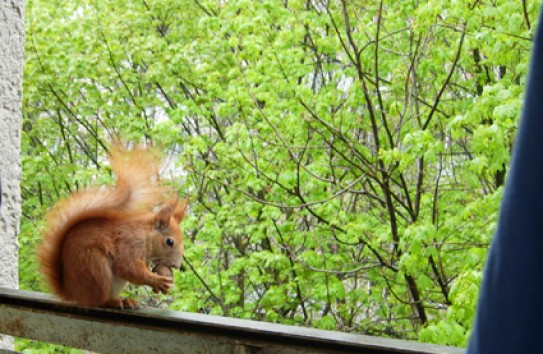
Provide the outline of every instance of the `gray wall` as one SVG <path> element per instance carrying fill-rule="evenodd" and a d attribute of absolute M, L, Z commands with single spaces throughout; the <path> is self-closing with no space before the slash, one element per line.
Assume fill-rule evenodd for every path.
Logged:
<path fill-rule="evenodd" d="M 19 221 L 21 212 L 20 183 L 21 176 L 20 151 L 20 140 L 22 116 L 22 82 L 24 27 L 23 18 L 24 0 L 0 0 L 0 177 L 2 185 L 2 198 L 0 210 L 0 286 L 14 288 L 18 288 L 18 273 L 17 269 L 18 255 L 17 237 L 19 230 Z M 0 337 L 0 348 L 12 348 L 12 338 Z"/>

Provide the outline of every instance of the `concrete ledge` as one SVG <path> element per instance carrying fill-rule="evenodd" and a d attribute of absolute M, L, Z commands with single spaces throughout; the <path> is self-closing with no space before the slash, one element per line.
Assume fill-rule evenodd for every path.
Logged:
<path fill-rule="evenodd" d="M 51 295 L 0 288 L 0 333 L 106 353 L 224 353 L 240 354 L 245 353 L 436 353 L 464 353 L 463 349 L 389 339 L 253 321 L 156 309 L 120 310 L 85 308 L 60 304 Z"/>

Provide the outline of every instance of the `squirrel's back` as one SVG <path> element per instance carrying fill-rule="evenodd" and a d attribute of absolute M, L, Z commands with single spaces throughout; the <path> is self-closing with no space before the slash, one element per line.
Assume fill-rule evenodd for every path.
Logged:
<path fill-rule="evenodd" d="M 127 217 L 138 211 L 148 211 L 164 200 L 167 190 L 161 186 L 157 178 L 161 160 L 156 150 L 149 148 L 136 147 L 131 150 L 124 149 L 120 143 L 116 143 L 110 148 L 109 159 L 112 168 L 117 178 L 114 187 L 99 187 L 74 193 L 56 204 L 46 215 L 47 226 L 43 234 L 43 239 L 38 251 L 38 257 L 41 264 L 41 269 L 53 291 L 60 297 L 64 297 L 62 255 L 63 243 L 70 230 L 79 223 L 89 220 L 107 217 L 112 214 L 126 213 Z"/>

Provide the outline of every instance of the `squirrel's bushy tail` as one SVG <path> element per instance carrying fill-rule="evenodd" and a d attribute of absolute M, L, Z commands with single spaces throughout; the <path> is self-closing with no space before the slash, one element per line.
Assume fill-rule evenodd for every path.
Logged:
<path fill-rule="evenodd" d="M 149 210 L 164 200 L 167 189 L 160 185 L 158 175 L 161 160 L 157 150 L 150 148 L 136 147 L 131 150 L 124 149 L 120 143 L 116 141 L 111 148 L 109 154 L 109 159 L 112 168 L 117 178 L 116 183 L 113 187 L 99 187 L 74 193 L 56 204 L 46 215 L 47 226 L 43 234 L 43 240 L 38 249 L 38 256 L 41 266 L 41 270 L 45 276 L 47 282 L 58 296 L 63 297 L 62 245 L 66 236 L 72 227 L 83 221 L 107 215 L 110 211 L 122 211 Z"/>

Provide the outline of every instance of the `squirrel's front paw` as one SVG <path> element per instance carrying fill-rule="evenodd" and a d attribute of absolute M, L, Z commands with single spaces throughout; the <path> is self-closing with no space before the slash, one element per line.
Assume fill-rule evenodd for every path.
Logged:
<path fill-rule="evenodd" d="M 155 278 L 155 282 L 152 286 L 154 292 L 157 293 L 162 292 L 163 294 L 167 294 L 171 289 L 173 286 L 173 279 L 169 277 L 163 276 L 158 276 Z"/>

